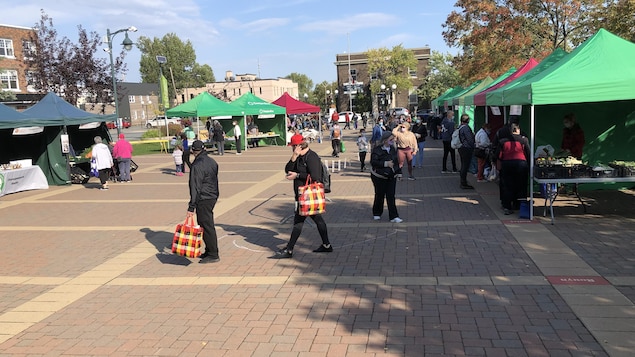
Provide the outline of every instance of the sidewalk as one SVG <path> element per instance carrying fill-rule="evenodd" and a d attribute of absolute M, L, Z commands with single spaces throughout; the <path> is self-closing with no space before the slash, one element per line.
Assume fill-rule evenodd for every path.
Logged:
<path fill-rule="evenodd" d="M 221 196 L 215 210 L 221 263 L 206 265 L 169 253 L 174 226 L 184 219 L 189 197 L 187 177 L 174 177 L 172 158 L 166 154 L 134 157 L 139 166 L 132 183 L 112 184 L 110 191 L 100 191 L 95 177 L 89 183 L 7 195 L 0 199 L 0 241 L 5 249 L 0 252 L 0 356 L 9 356 L 453 356 L 635 356 L 635 195 L 632 191 L 583 193 L 590 201 L 587 215 L 570 198 L 556 201 L 556 224 L 542 217 L 542 201 L 537 199 L 534 222 L 503 215 L 498 200 L 498 187 L 493 183 L 477 183 L 469 177 L 476 190 L 460 190 L 458 174 L 441 174 L 442 142 L 429 139 L 425 152 L 425 168 L 415 170 L 416 181 L 399 181 L 397 203 L 403 224 L 390 224 L 385 212 L 381 221 L 373 221 L 370 208 L 374 191 L 368 173 L 359 172 L 353 131 L 347 132 L 341 172 L 332 173 L 332 191 L 325 216 L 334 253 L 324 254 L 311 253 L 321 242 L 313 222 L 308 219 L 291 260 L 267 259 L 290 238 L 293 196 L 291 183 L 284 179 L 283 168 L 291 153 L 289 147 L 263 147 L 247 150 L 240 155 L 211 156 L 219 162 Z M 330 141 L 310 146 L 330 161 Z"/>

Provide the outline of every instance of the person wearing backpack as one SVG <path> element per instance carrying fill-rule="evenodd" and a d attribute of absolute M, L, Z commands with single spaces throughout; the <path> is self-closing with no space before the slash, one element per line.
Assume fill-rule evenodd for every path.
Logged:
<path fill-rule="evenodd" d="M 454 111 L 448 111 L 446 116 L 441 123 L 440 127 L 444 153 L 443 154 L 443 158 L 442 173 L 450 173 L 447 169 L 447 163 L 448 153 L 450 156 L 454 174 L 458 172 L 456 165 L 455 150 L 451 148 L 451 143 L 452 135 L 455 129 L 454 116 Z"/>
<path fill-rule="evenodd" d="M 338 123 L 334 122 L 330 133 L 332 146 L 333 150 L 332 155 L 334 157 L 339 157 L 340 150 L 341 146 L 341 140 L 342 132 Z"/>
<path fill-rule="evenodd" d="M 292 156 L 285 166 L 286 179 L 293 181 L 294 192 L 295 196 L 295 210 L 293 227 L 289 241 L 285 247 L 276 252 L 272 259 L 285 259 L 292 258 L 294 247 L 302 231 L 303 225 L 307 217 L 300 215 L 299 208 L 299 187 L 304 186 L 310 174 L 311 180 L 323 183 L 323 166 L 320 158 L 317 153 L 311 150 L 307 142 L 302 138 L 294 136 L 289 144 L 292 148 L 293 152 Z M 309 216 L 315 223 L 321 238 L 322 244 L 312 252 L 321 253 L 333 252 L 333 248 L 330 243 L 328 236 L 327 226 L 321 214 L 318 214 Z"/>

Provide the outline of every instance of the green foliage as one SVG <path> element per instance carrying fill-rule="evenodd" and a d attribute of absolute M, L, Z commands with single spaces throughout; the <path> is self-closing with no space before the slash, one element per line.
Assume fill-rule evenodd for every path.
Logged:
<path fill-rule="evenodd" d="M 309 98 L 310 103 L 319 106 L 323 111 L 327 111 L 330 104 L 334 102 L 335 95 L 334 94 L 334 90 L 339 87 L 337 82 L 331 82 L 323 81 L 315 86 Z M 329 91 L 329 94 L 326 93 Z"/>
<path fill-rule="evenodd" d="M 13 92 L 9 91 L 0 90 L 0 102 L 4 102 L 16 100 L 16 96 Z"/>
<path fill-rule="evenodd" d="M 428 102 L 438 97 L 445 92 L 448 88 L 452 88 L 463 83 L 463 81 L 459 73 L 452 65 L 453 56 L 449 54 L 444 54 L 436 51 L 432 51 L 431 56 L 428 63 L 429 67 L 429 72 L 423 84 L 418 89 L 418 95 L 424 102 Z"/>
<path fill-rule="evenodd" d="M 160 128 L 153 128 L 148 130 L 142 134 L 141 138 L 144 139 L 158 138 L 164 136 L 165 134 L 165 127 L 163 127 L 163 131 L 161 133 Z"/>
<path fill-rule="evenodd" d="M 381 92 L 380 86 L 383 84 L 389 87 L 394 84 L 396 85 L 398 90 L 409 90 L 412 86 L 412 81 L 408 72 L 409 69 L 415 69 L 417 66 L 417 61 L 412 51 L 406 49 L 401 45 L 397 45 L 390 50 L 384 47 L 377 49 L 371 49 L 366 52 L 368 60 L 368 69 L 369 73 L 377 75 L 378 80 L 372 81 L 370 85 L 372 95 Z"/>
<path fill-rule="evenodd" d="M 304 94 L 310 94 L 308 99 L 309 103 L 314 103 L 315 98 L 312 97 L 311 88 L 313 88 L 313 82 L 307 75 L 293 72 L 283 78 L 289 79 L 298 84 L 299 100 L 304 101 Z"/>
<path fill-rule="evenodd" d="M 150 38 L 142 36 L 138 39 L 137 46 L 141 52 L 140 69 L 141 78 L 143 83 L 157 83 L 160 73 L 159 64 L 156 59 L 156 56 L 163 56 L 167 58 L 167 63 L 163 64 L 161 68 L 169 82 L 168 89 L 168 96 L 174 105 L 176 96 L 184 92 L 183 88 L 190 87 L 201 87 L 210 82 L 216 82 L 212 68 L 208 65 L 201 65 L 196 62 L 196 54 L 192 44 L 188 39 L 185 43 L 175 33 L 168 33 L 162 38 Z M 172 75 L 174 78 L 174 85 L 172 85 Z M 174 86 L 176 86 L 176 93 Z"/>

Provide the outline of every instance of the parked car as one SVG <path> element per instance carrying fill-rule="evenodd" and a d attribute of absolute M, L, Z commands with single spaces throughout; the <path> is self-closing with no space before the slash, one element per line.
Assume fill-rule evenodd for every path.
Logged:
<path fill-rule="evenodd" d="M 153 128 L 166 125 L 166 120 L 165 116 L 160 116 L 155 118 L 151 119 L 146 122 L 146 127 L 149 128 Z M 172 118 L 167 118 L 167 124 L 181 124 L 181 118 L 179 117 L 170 117 Z"/>
<path fill-rule="evenodd" d="M 361 121 L 362 117 L 360 113 L 354 113 L 351 111 L 343 111 L 345 112 L 340 112 L 338 113 L 339 117 L 339 123 L 345 123 L 346 121 L 346 113 L 350 114 L 349 115 L 349 118 L 352 124 L 354 114 L 356 114 L 358 118 L 358 121 L 362 122 Z"/>
<path fill-rule="evenodd" d="M 416 116 L 423 121 L 427 120 L 428 118 L 434 115 L 434 113 L 432 110 L 428 109 L 422 109 L 417 111 Z"/>
<path fill-rule="evenodd" d="M 131 126 L 131 121 L 128 119 L 122 119 L 122 126 L 125 130 L 125 128 L 130 128 Z M 106 125 L 108 129 L 116 129 L 117 125 L 115 121 L 109 121 L 111 122 L 106 122 Z"/>
<path fill-rule="evenodd" d="M 395 107 L 390 110 L 390 113 L 394 115 L 392 116 L 398 117 L 402 115 L 409 115 L 409 111 L 407 108 L 401 107 Z"/>

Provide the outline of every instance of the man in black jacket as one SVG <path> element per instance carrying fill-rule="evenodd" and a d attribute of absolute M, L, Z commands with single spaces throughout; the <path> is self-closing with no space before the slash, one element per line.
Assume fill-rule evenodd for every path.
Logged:
<path fill-rule="evenodd" d="M 292 257 L 294 247 L 301 233 L 304 222 L 307 217 L 299 214 L 299 187 L 305 185 L 308 176 L 310 175 L 312 181 L 323 182 L 322 173 L 322 165 L 320 157 L 313 151 L 309 149 L 308 144 L 303 138 L 294 136 L 289 144 L 293 149 L 293 155 L 285 166 L 286 180 L 293 180 L 295 199 L 295 208 L 294 223 L 290 239 L 286 247 L 280 250 L 270 258 L 277 259 L 284 259 Z M 308 216 L 315 222 L 322 241 L 322 244 L 312 252 L 323 253 L 333 252 L 333 250 L 328 237 L 327 226 L 321 214 Z"/>
<path fill-rule="evenodd" d="M 214 224 L 213 210 L 219 196 L 218 177 L 218 165 L 215 160 L 208 156 L 202 141 L 197 140 L 192 144 L 191 151 L 195 157 L 190 170 L 189 184 L 190 192 L 190 199 L 187 212 L 187 218 L 192 217 L 196 211 L 198 224 L 203 228 L 203 240 L 205 244 L 205 250 L 201 257 L 200 263 L 202 264 L 219 262 L 217 235 Z"/>

